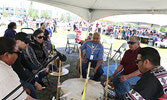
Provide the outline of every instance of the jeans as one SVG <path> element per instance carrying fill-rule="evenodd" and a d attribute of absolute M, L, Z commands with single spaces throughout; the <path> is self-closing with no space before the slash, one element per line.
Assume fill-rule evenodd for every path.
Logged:
<path fill-rule="evenodd" d="M 22 86 L 25 88 L 28 88 L 30 91 L 30 95 L 32 98 L 37 99 L 35 90 L 34 86 L 30 83 L 26 82 L 28 83 L 26 83 Z M 21 80 L 20 80 L 21 83 L 25 82 Z"/>
<path fill-rule="evenodd" d="M 136 76 L 128 79 L 122 82 L 120 82 L 119 77 L 123 75 L 124 74 L 119 73 L 117 74 L 112 78 L 112 83 L 113 81 L 114 88 L 118 97 L 119 97 L 125 93 L 125 92 L 129 92 L 130 91 L 130 87 L 131 85 L 135 85 L 140 78 L 139 76 Z"/>
<path fill-rule="evenodd" d="M 82 63 L 82 74 L 83 78 L 86 78 L 87 72 L 87 70 L 89 62 L 91 62 L 91 67 L 95 68 L 97 63 L 97 61 L 88 60 L 88 62 L 86 63 Z M 93 76 L 93 80 L 98 81 L 103 73 L 104 72 L 102 68 L 102 66 L 101 64 L 97 70 L 97 73 Z"/>

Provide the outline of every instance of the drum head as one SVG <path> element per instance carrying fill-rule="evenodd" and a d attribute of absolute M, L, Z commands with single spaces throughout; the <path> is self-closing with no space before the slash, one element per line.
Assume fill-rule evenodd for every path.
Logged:
<path fill-rule="evenodd" d="M 77 78 L 73 78 L 75 79 L 69 79 L 63 82 L 61 86 L 61 91 L 62 95 L 64 95 L 69 94 L 64 98 L 62 99 L 65 100 L 81 100 L 82 96 L 83 88 L 84 90 L 85 79 Z M 104 92 L 103 86 L 98 82 L 91 80 L 89 80 L 87 86 L 85 100 L 103 100 Z"/>

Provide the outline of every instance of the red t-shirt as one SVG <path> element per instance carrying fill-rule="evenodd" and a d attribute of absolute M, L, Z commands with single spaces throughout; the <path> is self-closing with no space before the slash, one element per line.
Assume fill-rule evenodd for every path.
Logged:
<path fill-rule="evenodd" d="M 122 74 L 126 75 L 131 73 L 137 70 L 138 68 L 137 64 L 136 63 L 138 50 L 142 47 L 138 47 L 135 51 L 130 50 L 130 49 L 126 51 L 120 63 L 122 65 L 123 65 L 124 70 L 121 72 Z"/>

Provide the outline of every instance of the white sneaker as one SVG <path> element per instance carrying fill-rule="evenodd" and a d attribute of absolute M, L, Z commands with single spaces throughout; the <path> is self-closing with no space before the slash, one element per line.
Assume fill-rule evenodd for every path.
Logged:
<path fill-rule="evenodd" d="M 116 96 L 116 93 L 113 91 L 109 89 L 108 90 L 108 97 L 112 99 L 113 98 Z"/>

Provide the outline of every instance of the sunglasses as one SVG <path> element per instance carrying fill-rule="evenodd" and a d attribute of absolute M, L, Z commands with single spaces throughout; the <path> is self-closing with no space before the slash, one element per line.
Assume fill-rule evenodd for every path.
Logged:
<path fill-rule="evenodd" d="M 133 45 L 137 42 L 129 42 L 131 41 L 127 42 L 129 44 Z"/>
<path fill-rule="evenodd" d="M 41 39 L 45 37 L 43 36 L 40 36 L 36 38 Z"/>
<path fill-rule="evenodd" d="M 6 52 L 11 53 L 9 54 L 16 53 L 18 55 L 22 54 L 22 51 L 19 50 L 15 52 L 13 51 L 1 51 L 0 53 L 1 55 L 5 53 Z"/>
<path fill-rule="evenodd" d="M 136 64 L 137 64 L 141 61 L 143 60 L 136 60 Z"/>
<path fill-rule="evenodd" d="M 22 51 L 19 50 L 15 52 L 13 51 L 7 51 L 12 54 L 13 53 L 15 53 L 19 55 L 22 54 Z"/>

